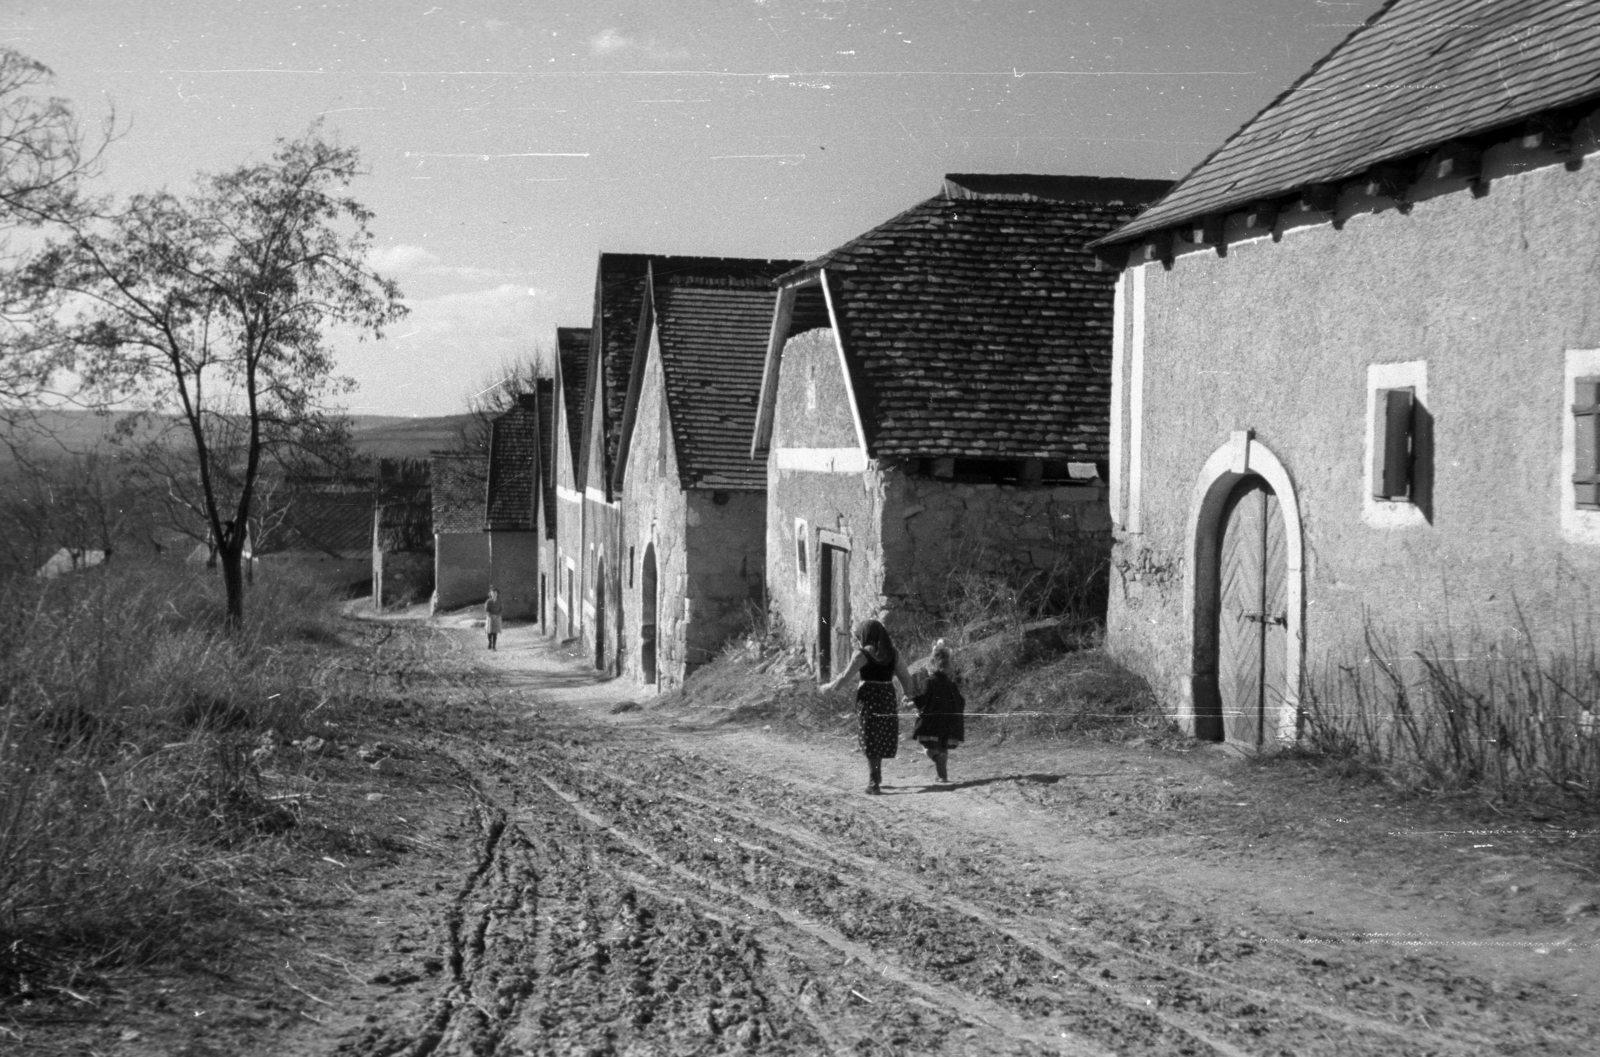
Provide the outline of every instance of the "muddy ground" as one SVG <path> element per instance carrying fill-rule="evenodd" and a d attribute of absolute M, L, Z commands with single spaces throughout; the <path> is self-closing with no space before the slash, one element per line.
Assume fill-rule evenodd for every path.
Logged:
<path fill-rule="evenodd" d="M 243 932 L 229 962 L 111 975 L 71 995 L 0 1014 L 0 1051 L 47 1054 L 713 1054 L 1592 1054 L 1600 1004 L 1599 864 L 1591 822 L 1553 812 L 1398 794 L 1380 783 L 1331 776 L 1298 761 L 1252 762 L 1205 748 L 998 739 L 973 720 L 971 744 L 952 755 L 952 784 L 932 785 L 931 764 L 907 747 L 885 766 L 886 796 L 864 796 L 865 769 L 845 731 L 804 738 L 725 721 L 726 713 L 639 697 L 637 688 L 602 682 L 526 628 L 511 628 L 491 656 L 468 627 L 403 632 L 444 635 L 461 677 L 436 683 L 396 676 L 384 707 L 315 748 L 285 747 L 263 763 L 264 781 L 330 836 L 284 862 L 280 913 Z"/>

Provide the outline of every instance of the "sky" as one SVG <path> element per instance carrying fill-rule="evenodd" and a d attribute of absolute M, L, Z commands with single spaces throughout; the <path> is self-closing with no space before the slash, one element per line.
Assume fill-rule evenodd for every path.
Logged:
<path fill-rule="evenodd" d="M 399 281 L 412 314 L 377 341 L 338 340 L 340 369 L 358 384 L 345 401 L 352 414 L 437 415 L 463 411 L 468 395 L 498 381 L 506 363 L 549 352 L 557 326 L 588 326 L 600 251 L 805 259 L 821 254 L 938 192 L 945 172 L 1038 173 L 1178 179 L 1380 6 L 1378 0 L 603 0 L 293 2 L 289 0 L 0 0 L 0 42 L 52 67 L 55 88 L 91 127 L 113 111 L 122 135 L 109 147 L 99 191 L 184 190 L 197 172 L 217 172 L 270 155 L 275 139 L 303 135 L 320 117 L 328 134 L 360 150 L 367 171 L 353 190 L 375 212 L 376 266 Z"/>

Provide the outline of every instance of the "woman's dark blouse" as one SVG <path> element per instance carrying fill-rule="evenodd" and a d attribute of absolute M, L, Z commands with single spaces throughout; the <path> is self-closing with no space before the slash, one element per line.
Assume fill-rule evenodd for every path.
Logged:
<path fill-rule="evenodd" d="M 881 682 L 888 682 L 894 677 L 897 654 L 891 649 L 886 661 L 881 662 L 874 659 L 871 654 L 864 650 L 859 651 L 864 660 L 863 665 L 859 672 L 859 677 L 862 681 Z"/>

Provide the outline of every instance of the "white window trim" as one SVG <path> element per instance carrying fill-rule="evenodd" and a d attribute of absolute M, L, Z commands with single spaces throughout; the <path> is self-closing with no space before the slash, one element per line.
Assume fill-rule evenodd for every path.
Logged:
<path fill-rule="evenodd" d="M 801 569 L 796 557 L 796 583 L 797 591 L 802 594 L 809 594 L 810 584 L 810 568 L 813 558 L 810 545 L 808 524 L 806 520 L 797 518 L 794 524 L 794 541 L 795 549 L 792 553 L 798 555 L 799 548 L 804 547 L 806 554 L 806 567 Z"/>
<path fill-rule="evenodd" d="M 1570 542 L 1587 545 L 1600 545 L 1600 511 L 1577 509 L 1572 478 L 1575 472 L 1575 425 L 1571 410 L 1576 398 L 1577 378 L 1600 375 L 1600 349 L 1566 350 L 1561 406 L 1562 437 L 1557 494 L 1560 498 L 1559 524 L 1563 538 Z"/>
<path fill-rule="evenodd" d="M 1129 440 L 1126 530 L 1130 533 L 1142 533 L 1142 468 L 1146 295 L 1146 264 L 1133 269 L 1131 316 L 1132 320 L 1129 391 Z"/>
<path fill-rule="evenodd" d="M 839 447 L 835 448 L 781 448 L 776 450 L 774 460 L 777 469 L 824 473 L 861 473 L 869 467 L 864 449 Z"/>
<path fill-rule="evenodd" d="M 1429 409 L 1426 360 L 1404 362 L 1368 365 L 1365 398 L 1365 428 L 1362 477 L 1362 521 L 1370 527 L 1382 529 L 1397 529 L 1427 526 L 1428 522 L 1424 512 L 1411 498 L 1388 500 L 1374 497 L 1372 476 L 1373 448 L 1376 437 L 1376 398 L 1379 390 L 1405 388 L 1413 388 L 1415 403 Z"/>
<path fill-rule="evenodd" d="M 1126 303 L 1129 271 L 1124 271 L 1118 276 L 1114 289 L 1112 351 L 1112 399 L 1110 415 L 1109 460 L 1109 504 L 1111 519 L 1115 527 L 1124 528 L 1125 518 L 1122 505 L 1124 484 L 1122 462 L 1124 445 L 1126 384 L 1123 379 L 1126 361 Z"/>

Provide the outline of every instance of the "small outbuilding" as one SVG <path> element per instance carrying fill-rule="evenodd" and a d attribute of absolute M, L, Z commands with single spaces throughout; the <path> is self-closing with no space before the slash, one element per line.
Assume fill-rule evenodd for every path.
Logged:
<path fill-rule="evenodd" d="M 1012 584 L 1051 578 L 1072 590 L 1089 590 L 1111 547 L 1104 478 L 1108 449 L 1115 272 L 1101 267 L 1086 245 L 1130 220 L 1170 186 L 1163 182 L 1085 177 L 966 175 L 947 177 L 941 193 L 782 278 L 765 363 L 752 453 L 767 464 L 767 584 L 771 613 L 791 640 L 805 645 L 824 679 L 849 657 L 851 621 L 880 616 L 891 622 L 946 615 L 962 578 L 999 578 Z"/>
<path fill-rule="evenodd" d="M 1098 246 L 1120 271 L 1112 417 L 1112 515 L 1117 527 L 1107 640 L 1198 736 L 1249 747 L 1297 736 L 1306 692 L 1382 663 L 1386 685 L 1404 686 L 1423 673 L 1422 656 L 1452 667 L 1508 642 L 1592 654 L 1593 589 L 1600 572 L 1600 167 L 1600 5 L 1559 0 L 1393 0 L 1240 129 L 1160 201 Z"/>

